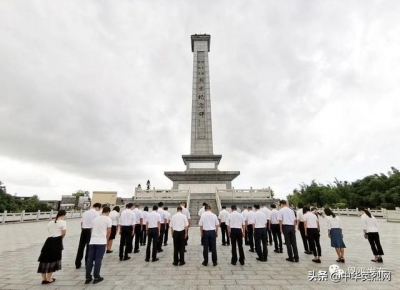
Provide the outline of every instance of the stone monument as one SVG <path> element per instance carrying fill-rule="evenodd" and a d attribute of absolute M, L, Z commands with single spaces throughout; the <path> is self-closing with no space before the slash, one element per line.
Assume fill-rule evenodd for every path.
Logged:
<path fill-rule="evenodd" d="M 210 51 L 210 35 L 205 34 L 199 35 L 196 34 L 191 36 L 191 46 L 193 54 L 193 72 L 192 105 L 191 132 L 191 150 L 189 155 L 182 155 L 183 161 L 186 166 L 186 171 L 168 171 L 163 173 L 173 182 L 173 189 L 178 190 L 185 190 L 190 189 L 190 193 L 215 193 L 215 189 L 231 189 L 231 181 L 241 173 L 238 171 L 221 171 L 217 169 L 223 155 L 217 155 L 213 153 L 212 124 L 210 89 L 209 64 L 208 54 Z"/>

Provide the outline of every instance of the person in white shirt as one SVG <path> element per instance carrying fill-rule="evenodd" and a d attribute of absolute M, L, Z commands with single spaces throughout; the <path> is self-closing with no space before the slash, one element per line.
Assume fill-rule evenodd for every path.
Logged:
<path fill-rule="evenodd" d="M 146 244 L 147 231 L 146 226 L 148 210 L 149 210 L 147 205 L 143 209 L 142 213 L 143 217 L 143 221 L 141 235 L 140 244 L 141 246 L 145 246 Z"/>
<path fill-rule="evenodd" d="M 133 203 L 128 203 L 125 210 L 123 210 L 120 216 L 119 221 L 119 233 L 121 237 L 120 240 L 119 255 L 120 261 L 124 260 L 125 261 L 131 259 L 127 254 L 132 252 L 132 242 L 131 238 L 133 234 L 133 229 L 136 223 L 136 217 L 134 212 L 132 211 Z"/>
<path fill-rule="evenodd" d="M 382 263 L 383 261 L 382 255 L 384 255 L 384 253 L 381 245 L 380 240 L 377 222 L 374 216 L 364 207 L 359 207 L 358 209 L 360 213 L 361 217 L 361 219 L 363 222 L 363 227 L 364 237 L 369 241 L 371 248 L 372 251 L 375 257 L 370 261 L 375 262 Z"/>
<path fill-rule="evenodd" d="M 96 202 L 93 206 L 93 208 L 85 212 L 82 217 L 81 222 L 81 232 L 78 249 L 76 257 L 75 262 L 76 269 L 79 269 L 81 267 L 81 263 L 85 249 L 86 247 L 85 258 L 85 265 L 87 264 L 88 254 L 88 250 L 91 233 L 92 223 L 93 219 L 99 216 L 100 214 L 101 204 Z"/>
<path fill-rule="evenodd" d="M 109 216 L 110 217 L 112 221 L 112 225 L 111 232 L 110 236 L 107 242 L 107 249 L 106 253 L 112 253 L 113 251 L 111 250 L 112 248 L 113 241 L 115 238 L 116 237 L 119 220 L 120 213 L 120 208 L 119 206 L 115 206 L 111 212 Z"/>
<path fill-rule="evenodd" d="M 139 247 L 140 239 L 141 235 L 141 231 L 143 223 L 143 215 L 141 210 L 140 209 L 140 204 L 136 203 L 138 204 L 135 204 L 135 209 L 132 211 L 135 213 L 136 219 L 136 223 L 134 229 L 135 241 L 134 245 L 134 249 L 133 253 L 138 253 L 140 252 Z"/>
<path fill-rule="evenodd" d="M 210 249 L 212 253 L 213 266 L 217 266 L 217 257 L 216 242 L 216 238 L 218 235 L 218 228 L 219 224 L 217 216 L 211 212 L 211 208 L 208 204 L 205 207 L 205 212 L 201 216 L 199 223 L 201 237 L 205 238 L 204 239 L 203 250 L 203 256 L 204 260 L 202 265 L 207 266 L 208 264 L 208 254 Z"/>
<path fill-rule="evenodd" d="M 169 223 L 171 219 L 171 215 L 168 211 L 168 207 L 166 206 L 165 205 L 164 210 L 166 217 L 166 221 L 167 221 L 165 225 L 164 243 L 164 246 L 166 246 L 168 245 L 168 241 L 169 227 L 170 227 Z"/>
<path fill-rule="evenodd" d="M 270 229 L 270 220 L 271 210 L 267 207 L 266 203 L 263 203 L 261 208 L 259 209 L 266 215 L 268 222 L 268 223 L 266 227 L 267 237 L 267 244 L 268 242 L 271 246 L 273 244 L 272 233 Z"/>
<path fill-rule="evenodd" d="M 335 261 L 345 263 L 344 252 L 344 248 L 346 248 L 345 243 L 344 245 L 343 237 L 340 220 L 339 219 L 329 208 L 324 208 L 324 212 L 326 217 L 327 222 L 328 236 L 331 240 L 331 247 L 334 247 L 339 258 Z"/>
<path fill-rule="evenodd" d="M 165 211 L 163 209 L 163 202 L 159 202 L 158 204 L 158 208 L 157 212 L 159 213 L 161 218 L 160 226 L 160 234 L 158 238 L 157 251 L 159 252 L 163 252 L 162 246 L 163 244 L 166 227 L 167 222 L 168 223 L 167 219 L 167 215 Z"/>
<path fill-rule="evenodd" d="M 285 261 L 294 262 L 299 262 L 299 258 L 298 254 L 296 236 L 296 217 L 294 212 L 291 208 L 287 207 L 287 204 L 285 200 L 281 200 L 280 205 L 281 209 L 278 212 L 278 219 L 280 226 L 280 230 L 284 235 L 287 249 L 288 257 Z"/>
<path fill-rule="evenodd" d="M 306 237 L 307 237 L 310 248 L 310 249 L 314 255 L 314 259 L 311 260 L 316 263 L 321 263 L 320 256 L 321 258 L 320 234 L 320 230 L 319 221 L 317 215 L 312 212 L 309 207 L 305 206 L 303 208 L 303 212 L 304 228 Z"/>
<path fill-rule="evenodd" d="M 202 203 L 203 207 L 199 209 L 198 214 L 199 220 L 201 217 L 201 216 L 205 211 L 205 206 L 208 204 L 205 202 Z M 201 237 L 201 244 L 203 247 L 204 243 L 204 237 Z"/>
<path fill-rule="evenodd" d="M 246 217 L 248 212 L 247 207 L 248 206 L 243 206 L 243 211 L 241 213 L 242 217 L 243 215 L 244 221 L 246 221 Z M 245 245 L 249 245 L 249 242 L 247 230 L 247 225 L 245 225 L 245 236 L 244 241 L 245 239 Z"/>
<path fill-rule="evenodd" d="M 301 202 L 300 204 L 299 202 L 298 207 L 299 208 L 296 213 L 297 221 L 297 227 L 300 232 L 304 248 L 304 253 L 307 254 L 312 254 L 312 251 L 310 251 L 310 248 L 307 236 L 305 235 L 305 231 L 303 215 L 303 208 L 304 206 Z"/>
<path fill-rule="evenodd" d="M 50 221 L 47 226 L 48 232 L 48 237 L 45 242 L 41 250 L 41 253 L 38 260 L 39 261 L 39 265 L 37 273 L 41 273 L 42 277 L 42 284 L 49 284 L 54 282 L 56 280 L 52 276 L 55 271 L 61 270 L 61 264 L 63 247 L 63 243 L 62 241 L 66 234 L 66 223 L 64 219 L 66 215 L 66 210 L 59 210 L 54 221 Z"/>
<path fill-rule="evenodd" d="M 171 235 L 173 238 L 174 251 L 173 258 L 173 265 L 178 267 L 178 262 L 180 266 L 185 264 L 184 256 L 185 244 L 186 239 L 189 225 L 188 220 L 186 216 L 182 214 L 182 207 L 178 205 L 177 209 L 177 213 L 173 215 L 170 221 Z"/>
<path fill-rule="evenodd" d="M 223 246 L 227 245 L 228 247 L 230 245 L 230 241 L 226 223 L 229 215 L 229 213 L 226 209 L 226 206 L 222 206 L 222 209 L 219 214 L 218 217 L 220 225 L 222 238 L 222 246 Z M 225 240 L 225 236 L 226 234 L 226 238 Z"/>
<path fill-rule="evenodd" d="M 188 224 L 188 228 L 190 228 L 190 222 L 191 218 L 189 210 L 186 208 L 186 204 L 185 202 L 181 202 L 180 206 L 182 207 L 182 214 L 184 214 L 188 220 L 189 226 Z M 185 248 L 188 244 L 188 240 L 189 238 L 188 233 L 185 239 Z M 184 252 L 186 252 L 186 249 L 184 249 Z"/>
<path fill-rule="evenodd" d="M 107 242 L 111 233 L 112 221 L 109 216 L 111 209 L 107 206 L 102 209 L 102 214 L 94 219 L 92 223 L 92 228 L 91 237 L 89 245 L 89 253 L 88 262 L 86 266 L 86 277 L 85 284 L 89 284 L 92 280 L 92 268 L 93 270 L 93 278 L 94 276 L 93 284 L 96 284 L 104 280 L 104 278 L 100 276 L 100 272 L 102 261 L 106 248 Z"/>
<path fill-rule="evenodd" d="M 254 205 L 254 207 L 256 211 L 252 219 L 252 224 L 255 240 L 255 248 L 258 256 L 257 260 L 261 262 L 266 262 L 267 260 L 268 253 L 267 244 L 267 236 L 266 227 L 268 223 L 268 221 L 267 216 L 260 210 L 260 206 L 258 205 Z"/>
<path fill-rule="evenodd" d="M 147 213 L 147 220 L 146 224 L 148 240 L 146 251 L 146 256 L 145 261 L 148 262 L 150 261 L 150 256 L 151 246 L 153 243 L 152 254 L 152 262 L 155 262 L 159 260 L 159 258 L 157 258 L 158 247 L 158 243 L 161 230 L 161 220 L 162 220 L 161 216 L 158 211 L 158 206 L 154 204 L 152 212 Z"/>
<path fill-rule="evenodd" d="M 231 208 L 232 212 L 229 215 L 227 221 L 228 235 L 231 236 L 232 253 L 231 264 L 235 266 L 238 260 L 237 254 L 236 245 L 238 246 L 239 254 L 239 263 L 244 266 L 245 257 L 243 249 L 243 239 L 245 235 L 245 224 L 243 216 L 237 212 L 237 208 L 236 205 L 232 205 Z"/>
<path fill-rule="evenodd" d="M 253 222 L 254 215 L 254 211 L 252 210 L 252 206 L 248 206 L 247 209 L 248 210 L 245 216 L 245 222 L 247 231 L 248 239 L 248 244 L 250 247 L 250 252 L 255 252 L 254 247 L 254 233 L 252 224 Z"/>
<path fill-rule="evenodd" d="M 273 236 L 274 244 L 275 248 L 274 252 L 277 253 L 283 253 L 282 242 L 282 235 L 280 229 L 278 218 L 278 212 L 276 208 L 276 204 L 271 204 L 271 213 L 270 217 L 269 226 Z"/>

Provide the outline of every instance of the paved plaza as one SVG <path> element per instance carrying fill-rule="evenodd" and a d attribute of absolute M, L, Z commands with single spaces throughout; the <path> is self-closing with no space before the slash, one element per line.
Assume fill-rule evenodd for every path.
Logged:
<path fill-rule="evenodd" d="M 144 262 L 145 247 L 141 247 L 140 253 L 132 255 L 132 260 L 119 262 L 118 254 L 119 236 L 113 246 L 114 252 L 105 255 L 101 272 L 105 280 L 97 285 L 84 285 L 85 272 L 84 267 L 76 271 L 74 263 L 80 232 L 80 219 L 67 220 L 67 235 L 64 240 L 63 269 L 54 274 L 56 280 L 53 284 L 41 285 L 41 275 L 36 273 L 38 265 L 37 259 L 41 248 L 46 238 L 46 222 L 36 222 L 0 225 L 0 289 L 58 289 L 62 290 L 95 289 L 211 289 L 236 289 L 326 289 L 400 289 L 399 277 L 400 273 L 400 223 L 388 223 L 383 220 L 379 220 L 381 240 L 385 254 L 383 264 L 376 264 L 369 261 L 373 257 L 368 241 L 363 238 L 360 218 L 343 216 L 341 220 L 344 228 L 344 238 L 347 248 L 345 253 L 346 263 L 338 265 L 345 271 L 350 267 L 356 267 L 356 272 L 361 267 L 367 268 L 380 266 L 391 272 L 391 281 L 341 281 L 335 284 L 328 276 L 328 281 L 309 281 L 309 271 L 314 271 L 318 277 L 318 271 L 328 271 L 329 266 L 336 263 L 336 255 L 327 237 L 325 221 L 321 219 L 322 264 L 311 263 L 312 256 L 304 254 L 300 234 L 296 233 L 300 257 L 300 263 L 291 263 L 286 261 L 286 248 L 283 254 L 273 253 L 273 247 L 269 247 L 268 263 L 256 262 L 256 254 L 248 251 L 248 246 L 245 246 L 246 264 L 234 266 L 230 264 L 230 247 L 221 246 L 220 234 L 217 241 L 218 265 L 213 267 L 211 261 L 207 267 L 201 265 L 202 260 L 202 248 L 200 244 L 199 228 L 191 228 L 188 250 L 186 254 L 186 265 L 176 267 L 172 265 L 173 246 L 171 237 L 168 246 L 164 247 L 164 252 L 158 254 L 159 262 Z"/>

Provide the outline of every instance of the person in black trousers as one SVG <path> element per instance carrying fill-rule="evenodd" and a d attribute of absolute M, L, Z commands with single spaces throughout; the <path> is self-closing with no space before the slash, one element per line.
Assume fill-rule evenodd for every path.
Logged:
<path fill-rule="evenodd" d="M 254 233 L 252 224 L 252 219 L 254 215 L 254 213 L 252 209 L 252 206 L 248 206 L 248 214 L 247 212 L 245 221 L 247 230 L 248 243 L 250 247 L 250 252 L 255 252 L 254 247 Z"/>
<path fill-rule="evenodd" d="M 358 209 L 361 215 L 361 218 L 363 222 L 363 227 L 364 237 L 369 241 L 371 248 L 372 251 L 375 257 L 375 258 L 370 261 L 375 262 L 382 263 L 383 261 L 382 255 L 384 255 L 384 254 L 380 241 L 377 222 L 374 216 L 364 207 L 359 207 Z"/>
<path fill-rule="evenodd" d="M 231 208 L 232 212 L 230 214 L 226 224 L 227 224 L 228 234 L 231 238 L 232 252 L 231 264 L 235 266 L 238 260 L 236 246 L 238 247 L 239 253 L 239 261 L 241 265 L 244 265 L 245 258 L 243 248 L 243 241 L 245 230 L 245 225 L 243 216 L 237 212 L 237 208 L 236 205 L 232 205 Z"/>
<path fill-rule="evenodd" d="M 120 261 L 124 260 L 125 261 L 130 259 L 127 253 L 131 252 L 132 245 L 131 238 L 133 234 L 133 230 L 136 221 L 136 217 L 133 211 L 132 212 L 133 203 L 128 203 L 125 210 L 122 211 L 119 221 L 119 232 L 121 236 L 120 241 L 119 251 L 119 255 Z"/>
<path fill-rule="evenodd" d="M 155 205 L 153 207 L 153 211 L 149 213 L 148 212 L 146 225 L 148 234 L 148 241 L 146 251 L 146 256 L 145 261 L 149 263 L 150 259 L 151 246 L 153 243 L 152 254 L 152 262 L 155 262 L 159 260 L 159 258 L 157 258 L 157 242 L 159 238 L 161 229 L 160 220 L 161 222 L 161 217 L 159 213 L 156 211 L 158 211 L 158 207 L 159 206 Z"/>
<path fill-rule="evenodd" d="M 282 236 L 279 225 L 278 216 L 278 211 L 276 210 L 276 206 L 275 204 L 271 204 L 271 212 L 269 224 L 270 230 L 272 232 L 274 243 L 275 248 L 274 252 L 277 253 L 283 253 L 282 242 Z"/>
<path fill-rule="evenodd" d="M 304 207 L 302 203 L 299 203 L 298 205 L 298 209 L 296 213 L 297 221 L 297 227 L 300 232 L 304 248 L 304 253 L 307 254 L 312 254 L 311 248 L 309 244 L 309 240 L 305 234 L 304 219 L 303 217 L 305 213 L 304 211 Z"/>
<path fill-rule="evenodd" d="M 268 222 L 267 217 L 261 210 L 260 212 L 260 206 L 258 205 L 254 205 L 254 207 L 256 211 L 253 218 L 252 225 L 254 233 L 255 243 L 255 248 L 258 256 L 257 260 L 261 262 L 266 262 L 267 260 L 268 253 L 267 244 L 267 237 L 266 226 Z"/>
<path fill-rule="evenodd" d="M 92 223 L 93 219 L 99 216 L 100 214 L 101 204 L 99 203 L 95 203 L 92 209 L 85 212 L 82 217 L 81 226 L 81 232 L 78 249 L 75 262 L 76 269 L 79 269 L 81 267 L 81 263 L 83 256 L 84 250 L 85 252 L 85 266 L 86 264 L 88 259 L 89 241 L 90 243 L 91 233 Z M 86 247 L 86 252 L 85 250 Z"/>
<path fill-rule="evenodd" d="M 147 234 L 146 223 L 147 219 L 146 219 L 148 212 L 148 206 L 145 206 L 142 213 L 143 217 L 143 223 L 141 231 L 140 240 L 140 245 L 142 246 L 146 245 L 146 240 Z"/>
<path fill-rule="evenodd" d="M 285 200 L 281 200 L 280 203 L 281 208 L 278 213 L 278 218 L 280 226 L 280 231 L 284 234 L 287 250 L 288 256 L 289 257 L 285 259 L 290 262 L 299 262 L 299 258 L 298 253 L 296 237 L 296 218 L 295 214 L 293 210 L 287 207 L 287 204 Z"/>
<path fill-rule="evenodd" d="M 167 223 L 165 225 L 164 242 L 164 246 L 167 246 L 168 244 L 169 227 L 169 223 L 171 218 L 171 214 L 168 212 L 168 208 L 166 205 L 164 208 L 165 215 L 166 213 Z"/>

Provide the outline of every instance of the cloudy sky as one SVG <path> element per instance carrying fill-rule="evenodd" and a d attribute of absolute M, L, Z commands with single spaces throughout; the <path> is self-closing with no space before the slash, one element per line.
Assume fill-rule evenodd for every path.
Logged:
<path fill-rule="evenodd" d="M 21 195 L 38 194 L 42 199 L 54 198 L 80 190 L 117 190 L 121 196 L 132 196 L 136 185 L 150 180 L 155 188 L 171 188 L 172 182 L 164 176 L 164 171 L 185 170 L 181 155 L 190 153 L 190 138 L 192 58 L 190 34 L 207 33 L 211 35 L 210 70 L 214 153 L 223 155 L 219 170 L 239 170 L 242 174 L 233 182 L 234 188 L 261 188 L 270 186 L 278 197 L 285 197 L 302 182 L 308 183 L 314 179 L 323 183 L 338 179 L 352 181 L 374 173 L 387 172 L 391 166 L 400 167 L 400 1 L 89 1 L 32 1 L 6 0 L 0 2 L 0 180 L 6 184 L 9 193 Z"/>

